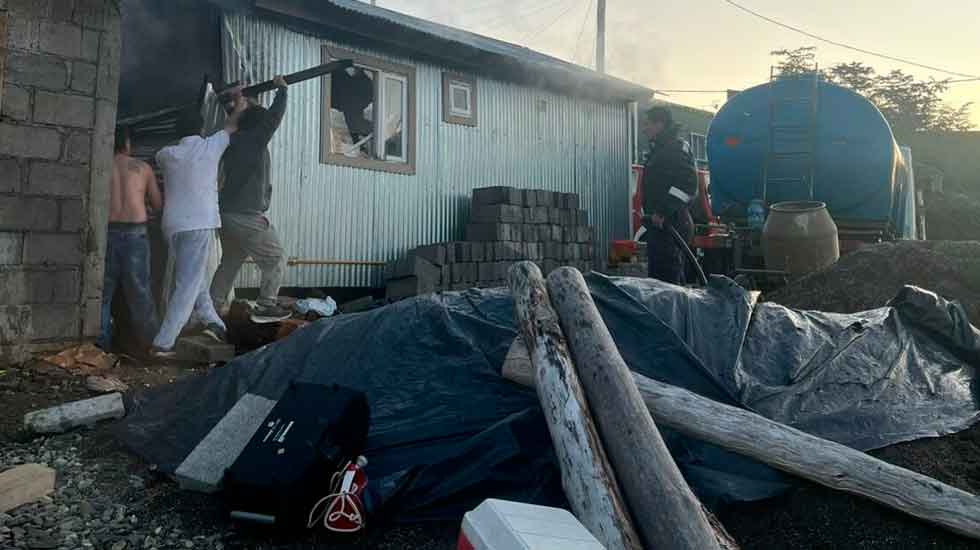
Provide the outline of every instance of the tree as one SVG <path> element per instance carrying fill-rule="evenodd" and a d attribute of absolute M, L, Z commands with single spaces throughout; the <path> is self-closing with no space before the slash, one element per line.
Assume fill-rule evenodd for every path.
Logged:
<path fill-rule="evenodd" d="M 949 85 L 949 80 L 921 80 L 901 70 L 894 70 L 885 74 L 878 74 L 874 68 L 859 62 L 837 64 L 819 71 L 821 77 L 828 81 L 851 89 L 867 98 L 879 108 L 897 136 L 906 136 L 912 133 L 924 131 L 966 131 L 973 127 L 970 118 L 971 102 L 957 107 L 945 103 L 942 98 Z M 811 73 L 816 70 L 816 48 L 811 45 L 790 50 L 777 50 L 770 53 L 780 59 L 776 66 L 780 75 Z"/>

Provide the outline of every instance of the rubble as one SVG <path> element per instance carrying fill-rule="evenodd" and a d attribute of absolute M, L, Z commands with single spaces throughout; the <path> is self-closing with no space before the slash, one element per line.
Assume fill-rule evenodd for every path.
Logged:
<path fill-rule="evenodd" d="M 129 390 L 129 386 L 123 382 L 118 377 L 112 376 L 106 376 L 92 375 L 85 378 L 85 387 L 90 390 L 100 393 L 125 392 Z"/>
<path fill-rule="evenodd" d="M 44 361 L 76 374 L 88 374 L 114 367 L 118 362 L 118 358 L 114 355 L 106 353 L 92 344 L 85 344 L 64 350 L 54 355 L 43 357 Z"/>
<path fill-rule="evenodd" d="M 177 358 L 181 360 L 207 364 L 231 361 L 235 356 L 235 347 L 230 344 L 218 342 L 206 335 L 199 335 L 179 338 L 176 343 Z"/>

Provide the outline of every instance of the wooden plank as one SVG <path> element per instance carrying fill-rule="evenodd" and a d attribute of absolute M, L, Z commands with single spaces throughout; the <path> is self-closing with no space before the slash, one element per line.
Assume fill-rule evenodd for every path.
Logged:
<path fill-rule="evenodd" d="M 574 364 L 610 460 L 621 483 L 622 490 L 646 547 L 661 550 L 709 550 L 721 548 L 704 508 L 686 483 L 645 405 L 634 381 L 595 305 L 584 279 L 578 270 L 570 267 L 561 267 L 548 276 L 547 288 L 570 347 Z"/>
<path fill-rule="evenodd" d="M 543 277 L 537 266 L 530 262 L 520 262 L 510 268 L 508 280 L 515 303 L 515 316 L 524 341 L 528 343 L 526 355 L 534 365 L 537 392 L 546 418 L 561 470 L 563 488 L 572 510 L 585 527 L 610 550 L 640 550 L 642 545 L 630 518 L 614 474 L 602 446 L 555 314 L 550 305 Z"/>
<path fill-rule="evenodd" d="M 777 469 L 833 489 L 860 496 L 968 537 L 980 539 L 980 498 L 924 475 L 893 465 L 851 448 L 804 432 L 749 411 L 717 402 L 681 388 L 665 384 L 633 372 L 632 376 L 652 417 L 660 424 L 687 435 L 755 459 Z M 505 362 L 502 376 L 526 386 L 535 379 L 530 365 L 519 360 L 520 350 L 513 353 L 516 360 Z"/>
<path fill-rule="evenodd" d="M 35 501 L 53 492 L 55 480 L 55 470 L 39 464 L 24 464 L 0 473 L 0 513 L 5 513 L 18 507 Z"/>

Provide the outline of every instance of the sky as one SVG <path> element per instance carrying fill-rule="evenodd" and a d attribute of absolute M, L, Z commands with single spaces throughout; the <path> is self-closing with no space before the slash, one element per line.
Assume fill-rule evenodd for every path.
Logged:
<path fill-rule="evenodd" d="M 859 60 L 884 73 L 899 68 L 920 78 L 946 78 L 947 74 L 878 58 L 821 42 L 759 19 L 720 0 L 607 0 L 606 65 L 608 73 L 656 89 L 737 90 L 767 81 L 774 61 L 770 51 L 817 45 L 818 62 L 823 66 Z M 740 4 L 769 17 L 837 42 L 955 72 L 980 76 L 980 0 L 948 0 L 932 2 L 917 0 L 737 0 Z M 595 0 L 376 0 L 379 6 L 443 23 L 525 46 L 578 64 L 594 66 Z M 952 85 L 944 99 L 955 106 L 975 101 L 971 119 L 980 129 L 980 81 Z M 715 111 L 724 102 L 725 93 L 672 93 L 658 98 Z"/>

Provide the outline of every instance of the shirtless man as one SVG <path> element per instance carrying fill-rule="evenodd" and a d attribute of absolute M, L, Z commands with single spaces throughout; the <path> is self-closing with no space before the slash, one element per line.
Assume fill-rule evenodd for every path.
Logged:
<path fill-rule="evenodd" d="M 140 324 L 141 346 L 148 347 L 158 328 L 156 309 L 149 287 L 150 269 L 150 254 L 146 226 L 148 218 L 147 205 L 154 210 L 161 210 L 163 202 L 155 175 L 148 164 L 131 157 L 131 145 L 128 129 L 119 127 L 115 135 L 115 150 L 111 183 L 108 232 L 101 316 L 101 333 L 97 344 L 104 350 L 110 350 L 112 331 L 111 304 L 116 288 L 121 284 L 129 307 L 131 319 Z"/>

